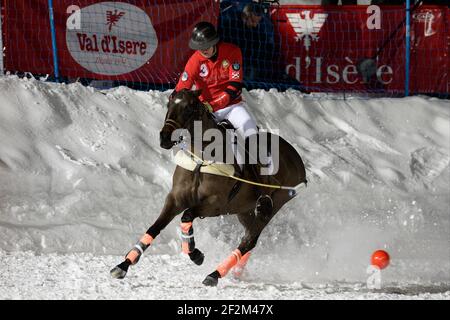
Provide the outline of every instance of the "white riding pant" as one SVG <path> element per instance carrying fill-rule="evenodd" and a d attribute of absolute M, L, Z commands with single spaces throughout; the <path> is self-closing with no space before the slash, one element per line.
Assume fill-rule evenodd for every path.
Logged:
<path fill-rule="evenodd" d="M 236 133 L 244 138 L 241 141 L 238 137 L 238 144 L 240 140 L 242 145 L 238 146 L 233 143 L 233 151 L 236 156 L 236 160 L 242 170 L 242 166 L 245 162 L 245 145 L 243 140 L 253 134 L 257 134 L 258 130 L 256 122 L 246 109 L 247 104 L 243 101 L 238 103 L 217 111 L 214 114 L 218 121 L 222 121 L 226 119 L 236 128 Z M 269 172 L 273 171 L 272 170 L 272 159 L 270 155 L 268 159 L 269 163 Z M 249 159 L 255 161 L 256 164 L 256 156 L 255 159 Z"/>
<path fill-rule="evenodd" d="M 214 112 L 215 117 L 219 121 L 227 120 L 231 122 L 236 129 L 239 134 L 245 137 L 247 137 L 258 132 L 256 122 L 248 112 L 246 108 L 247 104 L 243 101 Z"/>
<path fill-rule="evenodd" d="M 247 104 L 243 101 L 238 103 L 219 110 L 213 113 L 218 121 L 228 120 L 236 129 L 236 133 L 245 139 L 249 136 L 258 133 L 256 122 L 246 109 Z M 245 144 L 241 149 L 234 144 L 233 145 L 233 150 L 236 156 L 236 160 L 238 164 L 242 167 L 245 162 Z"/>

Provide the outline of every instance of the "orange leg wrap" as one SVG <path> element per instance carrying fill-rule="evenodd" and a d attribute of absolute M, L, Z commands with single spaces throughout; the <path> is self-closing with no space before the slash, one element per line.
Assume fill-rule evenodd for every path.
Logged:
<path fill-rule="evenodd" d="M 140 242 L 148 246 L 151 244 L 154 239 L 153 238 L 153 237 L 146 233 L 147 234 L 145 234 L 141 237 Z"/>
<path fill-rule="evenodd" d="M 232 271 L 235 278 L 240 278 L 244 270 L 250 256 L 251 252 L 249 251 L 243 256 L 233 269 Z"/>
<path fill-rule="evenodd" d="M 229 272 L 229 270 L 232 268 L 238 263 L 242 256 L 242 255 L 239 249 L 237 249 L 233 251 L 231 255 L 226 258 L 217 268 L 217 270 L 222 278 L 223 277 Z"/>
<path fill-rule="evenodd" d="M 129 251 L 125 258 L 126 259 L 128 259 L 131 263 L 132 264 L 136 264 L 143 253 L 153 241 L 153 237 L 146 233 L 141 238 L 137 244 Z"/>
<path fill-rule="evenodd" d="M 140 256 L 141 255 L 139 251 L 136 250 L 138 249 L 132 248 L 134 249 L 130 250 L 128 254 L 127 254 L 125 259 L 127 260 L 127 259 L 132 263 L 130 264 L 135 264 Z"/>

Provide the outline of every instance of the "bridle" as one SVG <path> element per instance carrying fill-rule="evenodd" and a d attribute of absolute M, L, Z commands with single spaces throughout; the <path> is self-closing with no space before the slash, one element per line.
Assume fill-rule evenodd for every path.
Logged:
<path fill-rule="evenodd" d="M 176 130 L 182 128 L 182 126 L 176 121 L 172 119 L 167 119 L 164 124 L 164 127 L 168 126 L 173 128 L 173 130 Z"/>
<path fill-rule="evenodd" d="M 193 111 L 189 113 L 188 119 L 185 120 L 185 123 L 190 123 L 190 122 L 193 118 L 197 116 L 202 117 L 206 111 L 207 112 L 210 113 L 205 106 L 200 102 L 196 102 L 198 103 L 190 107 L 194 110 Z M 182 129 L 183 127 L 180 123 L 175 120 L 169 118 L 165 120 L 164 127 L 168 126 L 174 129 L 172 130 Z"/>

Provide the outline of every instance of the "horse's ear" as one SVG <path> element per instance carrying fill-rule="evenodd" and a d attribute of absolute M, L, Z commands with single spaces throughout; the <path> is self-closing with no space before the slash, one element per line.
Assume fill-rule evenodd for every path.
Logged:
<path fill-rule="evenodd" d="M 192 91 L 195 97 L 196 95 L 197 99 L 201 94 L 202 93 L 202 89 L 198 89 L 200 90 L 196 90 Z"/>

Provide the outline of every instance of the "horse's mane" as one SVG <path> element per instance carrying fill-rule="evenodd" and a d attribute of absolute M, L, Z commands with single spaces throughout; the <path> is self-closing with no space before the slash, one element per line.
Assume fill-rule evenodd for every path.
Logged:
<path fill-rule="evenodd" d="M 200 93 L 199 95 L 198 91 L 190 90 L 192 89 L 183 88 L 178 92 L 176 93 L 190 94 L 193 98 L 195 102 L 193 105 L 194 107 L 198 107 L 203 109 L 203 113 L 206 113 L 208 119 L 212 121 L 215 127 L 221 130 L 225 129 L 223 127 L 218 125 L 213 113 L 206 109 L 206 108 L 202 102 L 199 98 Z"/>

